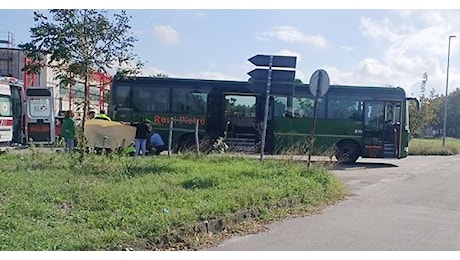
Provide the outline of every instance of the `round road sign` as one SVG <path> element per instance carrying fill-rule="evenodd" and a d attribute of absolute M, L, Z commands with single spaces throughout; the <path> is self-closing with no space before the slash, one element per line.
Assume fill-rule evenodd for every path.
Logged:
<path fill-rule="evenodd" d="M 314 97 L 321 97 L 325 95 L 329 88 L 330 81 L 329 78 L 328 74 L 325 70 L 321 69 L 315 71 L 312 75 L 310 79 L 309 88 L 310 86 L 310 91 Z"/>

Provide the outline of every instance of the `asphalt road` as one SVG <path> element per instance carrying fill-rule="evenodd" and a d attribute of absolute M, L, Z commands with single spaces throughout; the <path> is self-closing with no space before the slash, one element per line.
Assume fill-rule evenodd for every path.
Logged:
<path fill-rule="evenodd" d="M 388 251 L 399 250 L 404 251 L 435 250 L 439 251 L 460 250 L 460 156 L 439 157 L 433 156 L 414 156 L 401 160 L 390 160 L 360 159 L 357 165 L 350 167 L 341 167 L 333 170 L 350 188 L 353 194 L 346 200 L 324 209 L 322 213 L 306 217 L 288 219 L 268 225 L 269 231 L 254 235 L 230 238 L 211 250 L 265 251 L 274 250 L 278 251 L 289 250 L 315 251 L 356 250 L 362 251 L 375 250 Z"/>

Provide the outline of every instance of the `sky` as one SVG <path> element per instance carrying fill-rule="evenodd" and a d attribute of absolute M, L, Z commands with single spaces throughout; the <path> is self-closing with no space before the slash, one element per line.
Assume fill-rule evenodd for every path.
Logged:
<path fill-rule="evenodd" d="M 290 5 L 290 0 L 286 0 L 286 5 L 271 6 L 263 1 L 259 4 L 245 5 L 243 1 L 223 2 L 222 8 L 213 4 L 218 1 L 192 5 L 187 1 L 176 3 L 172 0 L 171 5 L 144 6 L 135 1 L 128 7 L 125 3 L 113 5 L 114 11 L 125 8 L 131 17 L 132 33 L 138 38 L 134 50 L 144 64 L 142 75 L 166 74 L 170 77 L 230 80 L 249 80 L 247 73 L 256 67 L 247 60 L 257 54 L 297 56 L 296 77 L 307 84 L 312 74 L 319 68 L 328 71 L 331 84 L 374 86 L 399 86 L 405 89 L 408 95 L 419 97 L 423 73 L 428 74 L 427 93 L 432 89 L 441 95 L 445 94 L 446 84 L 447 56 L 449 56 L 449 93 L 460 86 L 460 10 L 443 4 L 439 7 L 419 5 L 415 6 L 405 5 L 391 7 L 375 8 L 351 1 L 350 7 L 338 2 L 333 9 L 320 6 L 308 7 Z M 47 1 L 39 5 L 33 2 L 28 5 L 3 7 L 0 11 L 2 22 L 0 29 L 0 40 L 7 38 L 8 32 L 13 33 L 16 45 L 30 40 L 30 29 L 33 25 L 33 8 L 105 8 L 85 1 L 81 6 L 61 6 Z M 449 55 L 449 35 L 455 35 L 459 38 L 451 38 Z"/>

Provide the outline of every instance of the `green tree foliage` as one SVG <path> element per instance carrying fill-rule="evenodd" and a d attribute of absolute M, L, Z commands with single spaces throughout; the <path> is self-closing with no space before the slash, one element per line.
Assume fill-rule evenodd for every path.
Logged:
<path fill-rule="evenodd" d="M 460 88 L 456 88 L 447 98 L 447 116 L 446 135 L 450 137 L 454 137 L 456 138 L 460 137 Z M 443 108 L 441 111 L 443 116 Z"/>
<path fill-rule="evenodd" d="M 437 126 L 440 122 L 440 114 L 442 107 L 443 101 L 443 97 L 436 93 L 434 89 L 431 90 L 429 96 L 426 96 L 426 85 L 428 81 L 428 76 L 426 72 L 423 75 L 422 82 L 420 86 L 421 94 L 419 97 L 420 106 L 420 110 L 417 109 L 414 103 L 410 103 L 409 109 L 410 113 L 410 125 L 411 131 L 414 136 L 422 136 L 425 129 L 430 126 Z"/>
<path fill-rule="evenodd" d="M 52 68 L 61 84 L 70 85 L 83 81 L 85 86 L 83 111 L 85 116 L 89 106 L 90 84 L 93 73 L 97 72 L 110 73 L 117 72 L 117 75 L 130 75 L 137 74 L 143 65 L 132 51 L 137 39 L 130 34 L 129 17 L 124 10 L 119 13 L 114 13 L 111 20 L 107 11 L 103 10 L 73 9 L 51 9 L 46 14 L 34 12 L 34 18 L 35 26 L 30 29 L 32 40 L 19 46 L 24 50 L 31 63 L 25 66 L 23 70 L 36 74 L 42 66 Z M 82 118 L 82 129 L 85 124 L 85 117 Z"/>

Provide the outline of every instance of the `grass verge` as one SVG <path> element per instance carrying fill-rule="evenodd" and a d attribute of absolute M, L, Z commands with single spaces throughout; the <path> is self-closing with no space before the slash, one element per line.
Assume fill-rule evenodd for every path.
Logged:
<path fill-rule="evenodd" d="M 202 156 L 188 155 L 169 158 L 164 156 L 141 158 L 122 157 L 113 155 L 100 156 L 88 155 L 81 164 L 77 154 L 51 154 L 34 151 L 30 154 L 7 154 L 0 156 L 0 250 L 118 250 L 128 248 L 136 250 L 160 250 L 171 249 L 192 250 L 200 248 L 225 234 L 248 231 L 248 226 L 292 215 L 312 213 L 325 206 L 341 200 L 348 193 L 342 183 L 333 175 L 323 168 L 314 166 L 309 168 L 304 164 L 288 161 L 273 161 L 267 160 L 262 163 L 256 160 L 233 156 Z"/>
<path fill-rule="evenodd" d="M 460 150 L 460 140 L 453 138 L 446 138 L 445 142 L 445 146 L 442 145 L 442 139 L 425 139 L 415 138 L 410 140 L 409 145 L 409 155 L 452 155 L 459 154 Z"/>

